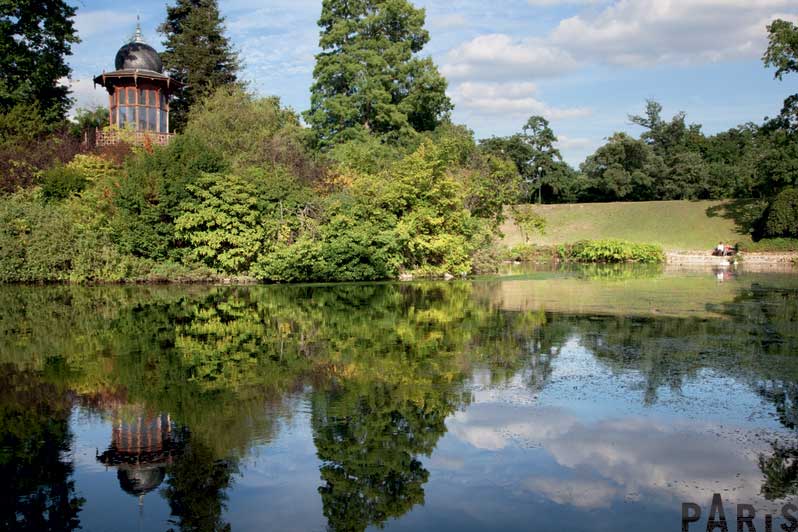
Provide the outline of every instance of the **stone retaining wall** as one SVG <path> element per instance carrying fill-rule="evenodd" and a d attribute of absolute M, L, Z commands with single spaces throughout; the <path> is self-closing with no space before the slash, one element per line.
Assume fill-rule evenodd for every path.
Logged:
<path fill-rule="evenodd" d="M 717 267 L 727 267 L 735 263 L 741 263 L 747 267 L 765 267 L 769 266 L 790 267 L 798 263 L 798 252 L 746 253 L 740 253 L 736 256 L 724 257 L 714 256 L 709 252 L 692 252 L 670 251 L 666 253 L 666 263 L 674 265 L 691 265 Z"/>

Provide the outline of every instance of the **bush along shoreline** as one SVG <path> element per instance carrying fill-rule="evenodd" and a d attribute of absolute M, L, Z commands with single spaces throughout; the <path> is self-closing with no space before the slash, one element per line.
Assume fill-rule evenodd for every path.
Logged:
<path fill-rule="evenodd" d="M 568 244 L 552 245 L 519 244 L 509 249 L 505 249 L 502 255 L 505 261 L 516 262 L 554 263 L 558 262 L 591 263 L 597 264 L 606 263 L 616 264 L 622 263 L 659 264 L 666 262 L 666 254 L 662 246 L 655 244 L 643 244 L 614 239 L 604 240 L 586 240 Z"/>
<path fill-rule="evenodd" d="M 277 98 L 257 98 L 239 89 L 226 88 L 192 108 L 185 131 L 164 147 L 130 147 L 126 156 L 115 160 L 103 153 L 84 153 L 37 176 L 35 185 L 0 197 L 0 282 L 124 283 L 129 282 L 304 282 L 386 280 L 404 277 L 455 277 L 494 271 L 500 262 L 497 245 L 504 205 L 517 201 L 521 184 L 513 162 L 482 152 L 468 129 L 446 123 L 427 133 L 412 132 L 391 144 L 366 134 L 324 151 L 316 150 L 294 111 L 281 107 Z"/>
<path fill-rule="evenodd" d="M 582 241 L 571 244 L 561 245 L 557 247 L 557 256 L 564 261 L 591 263 L 618 263 L 629 262 L 649 264 L 665 263 L 666 255 L 661 245 L 636 243 L 620 240 L 602 240 Z"/>

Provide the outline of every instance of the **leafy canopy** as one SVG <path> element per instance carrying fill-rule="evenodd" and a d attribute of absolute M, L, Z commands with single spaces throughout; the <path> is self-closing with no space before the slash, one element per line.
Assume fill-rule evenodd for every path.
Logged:
<path fill-rule="evenodd" d="M 480 144 L 486 152 L 503 157 L 507 157 L 514 162 L 527 190 L 527 196 L 530 200 L 537 190 L 538 202 L 542 201 L 542 193 L 544 185 L 556 190 L 558 179 L 565 170 L 560 152 L 555 146 L 558 140 L 545 117 L 535 115 L 529 118 L 521 132 L 508 137 L 493 137 L 489 139 L 482 140 Z"/>
<path fill-rule="evenodd" d="M 38 105 L 45 123 L 54 123 L 63 120 L 71 104 L 68 87 L 57 81 L 69 75 L 71 70 L 64 59 L 71 54 L 71 45 L 80 42 L 74 27 L 76 9 L 62 0 L 3 0 L 0 4 L 0 114 L 4 114 L 17 105 Z"/>
<path fill-rule="evenodd" d="M 424 28 L 425 12 L 405 0 L 324 0 L 319 25 L 322 30 L 319 44 L 322 50 L 317 56 L 311 95 L 311 109 L 305 113 L 305 119 L 312 127 L 321 146 L 327 146 L 373 133 L 391 140 L 406 140 L 415 132 L 433 130 L 453 107 L 445 92 L 448 85 L 431 60 L 415 56 L 429 40 L 429 34 Z"/>

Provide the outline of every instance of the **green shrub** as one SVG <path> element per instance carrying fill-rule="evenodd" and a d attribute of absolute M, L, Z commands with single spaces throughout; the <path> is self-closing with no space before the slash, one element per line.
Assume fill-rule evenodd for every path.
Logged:
<path fill-rule="evenodd" d="M 30 282 L 66 280 L 71 266 L 71 259 L 76 240 L 73 226 L 62 206 L 48 205 L 38 200 L 32 192 L 19 192 L 0 200 L 0 282 Z"/>
<path fill-rule="evenodd" d="M 664 251 L 660 245 L 634 243 L 620 240 L 598 240 L 596 241 L 582 241 L 572 244 L 559 246 L 558 253 L 561 259 L 570 261 L 583 262 L 616 263 L 623 262 L 656 263 L 664 262 L 665 258 Z"/>
<path fill-rule="evenodd" d="M 58 165 L 45 171 L 42 180 L 42 195 L 45 200 L 50 201 L 56 201 L 65 199 L 74 195 L 82 191 L 86 188 L 88 181 L 82 172 L 78 169 L 69 166 L 62 165 Z"/>
<path fill-rule="evenodd" d="M 143 152 L 129 160 L 116 186 L 107 192 L 112 196 L 115 214 L 110 221 L 114 239 L 122 252 L 158 261 L 169 260 L 176 262 L 182 260 L 186 245 L 175 236 L 174 220 L 182 213 L 181 206 L 192 198 L 186 187 L 193 184 L 203 173 L 216 173 L 225 172 L 229 169 L 220 154 L 199 138 L 191 135 L 179 135 L 166 147 L 157 147 L 150 153 Z"/>
<path fill-rule="evenodd" d="M 798 237 L 798 188 L 787 188 L 777 195 L 767 210 L 765 222 L 765 235 L 771 237 Z"/>
<path fill-rule="evenodd" d="M 202 139 L 221 153 L 232 166 L 238 169 L 276 163 L 289 167 L 302 166 L 305 156 L 302 144 L 306 133 L 300 125 L 299 117 L 292 110 L 282 107 L 278 97 L 257 97 L 236 86 L 228 86 L 220 88 L 210 96 L 191 107 L 186 131 L 187 135 Z"/>
<path fill-rule="evenodd" d="M 389 222 L 394 229 L 401 259 L 402 269 L 421 276 L 458 275 L 471 272 L 470 254 L 474 251 L 474 238 L 480 230 L 480 221 L 472 217 L 465 205 L 463 185 L 455 180 L 447 170 L 444 154 L 441 149 L 426 140 L 416 151 L 403 159 L 379 176 L 362 176 L 355 184 L 355 190 L 364 204 L 373 211 L 372 216 Z"/>
<path fill-rule="evenodd" d="M 311 194 L 300 184 L 296 178 L 281 168 L 253 170 L 239 174 L 206 174 L 197 179 L 196 183 L 187 187 L 191 198 L 182 204 L 182 213 L 175 221 L 176 237 L 188 243 L 185 258 L 229 274 L 239 274 L 248 273 L 258 257 L 280 246 L 297 240 L 302 224 L 307 224 L 302 213 L 312 200 Z"/>
<path fill-rule="evenodd" d="M 91 184 L 104 181 L 108 179 L 119 175 L 121 169 L 112 162 L 105 158 L 96 155 L 78 154 L 66 165 L 70 169 L 78 172 L 85 178 L 87 182 Z"/>
<path fill-rule="evenodd" d="M 151 265 L 139 259 L 121 254 L 105 234 L 90 225 L 85 217 L 86 212 L 70 202 L 55 204 L 42 202 L 34 192 L 21 192 L 0 200 L 0 282 L 52 282 L 123 281 L 143 275 Z"/>
<path fill-rule="evenodd" d="M 550 246 L 543 246 L 532 244 L 522 243 L 514 246 L 505 251 L 504 256 L 505 260 L 525 262 L 534 262 L 545 261 L 553 259 L 557 251 Z"/>
<path fill-rule="evenodd" d="M 240 176 L 230 175 L 209 174 L 198 178 L 196 185 L 189 185 L 188 189 L 194 199 L 184 204 L 184 212 L 175 222 L 176 236 L 189 243 L 188 259 L 201 262 L 212 268 L 229 273 L 246 272 L 261 250 L 264 234 L 263 228 L 260 222 L 261 215 L 258 208 L 257 187 L 252 181 Z"/>
<path fill-rule="evenodd" d="M 798 239 L 794 238 L 767 238 L 751 243 L 741 243 L 737 245 L 739 250 L 745 252 L 793 252 L 798 251 Z"/>

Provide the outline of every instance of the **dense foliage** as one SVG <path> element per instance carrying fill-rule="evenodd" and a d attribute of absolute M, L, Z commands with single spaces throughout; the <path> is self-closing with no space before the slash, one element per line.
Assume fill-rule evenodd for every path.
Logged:
<path fill-rule="evenodd" d="M 391 141 L 405 141 L 416 132 L 434 130 L 453 107 L 446 93 L 447 83 L 430 59 L 416 56 L 429 40 L 429 33 L 424 29 L 425 11 L 416 8 L 407 0 L 369 0 L 354 2 L 346 0 L 323 0 L 319 25 L 322 31 L 319 45 L 322 51 L 317 55 L 311 97 L 311 107 L 304 117 L 312 127 L 321 146 L 327 146 L 373 134 Z"/>
<path fill-rule="evenodd" d="M 18 106 L 37 106 L 41 112 L 41 118 L 45 124 L 52 124 L 64 119 L 71 104 L 68 87 L 59 82 L 71 73 L 65 57 L 71 54 L 71 46 L 79 41 L 74 24 L 76 8 L 62 0 L 53 0 L 34 2 L 26 0 L 4 0 L 0 5 L 0 114 L 5 115 Z M 0 138 L 2 135 L 2 120 L 0 120 Z"/>
<path fill-rule="evenodd" d="M 0 199 L 2 221 L 0 268 L 3 281 L 130 280 L 159 278 L 166 272 L 179 276 L 244 275 L 267 281 L 312 281 L 383 279 L 406 273 L 414 275 L 463 275 L 495 265 L 490 251 L 505 205 L 516 200 L 520 180 L 509 161 L 481 152 L 467 129 L 446 125 L 409 148 L 392 148 L 392 158 L 373 164 L 361 163 L 359 157 L 326 160 L 305 148 L 306 134 L 294 113 L 281 107 L 276 98 L 257 98 L 237 88 L 222 88 L 192 108 L 185 131 L 166 147 L 137 148 L 124 164 L 117 166 L 103 157 L 80 155 L 67 164 L 44 171 L 37 188 Z M 362 146 L 351 144 L 352 153 L 360 153 Z"/>
<path fill-rule="evenodd" d="M 789 188 L 784 190 L 776 197 L 767 210 L 765 218 L 765 232 L 768 237 L 798 237 L 798 189 L 794 188 Z"/>
<path fill-rule="evenodd" d="M 649 263 L 660 263 L 665 261 L 665 253 L 661 246 L 649 244 L 641 244 L 618 240 L 598 240 L 594 241 L 583 241 L 568 245 L 560 246 L 557 252 L 561 259 L 579 262 L 602 263 L 619 263 L 626 262 Z"/>
<path fill-rule="evenodd" d="M 798 184 L 798 133 L 784 127 L 778 118 L 761 125 L 747 124 L 710 136 L 704 135 L 699 124 L 688 124 L 684 113 L 679 113 L 669 120 L 662 119 L 661 104 L 649 100 L 643 116 L 631 116 L 629 120 L 645 129 L 638 139 L 623 131 L 613 134 L 575 170 L 559 159 L 555 148 L 557 138 L 548 127 L 532 137 L 526 127 L 524 133 L 480 141 L 483 148 L 493 153 L 504 154 L 514 161 L 529 187 L 526 199 L 550 203 L 679 200 L 770 198 L 777 190 Z M 531 147 L 532 143 L 553 146 L 546 152 L 537 152 Z"/>
<path fill-rule="evenodd" d="M 557 139 L 547 120 L 540 116 L 532 116 L 523 127 L 521 132 L 508 137 L 494 137 L 482 140 L 480 144 L 484 150 L 495 155 L 509 158 L 516 166 L 525 186 L 525 200 L 542 202 L 545 189 L 546 198 L 568 194 L 563 188 L 574 174 L 563 160 L 559 151 L 555 146 Z"/>

